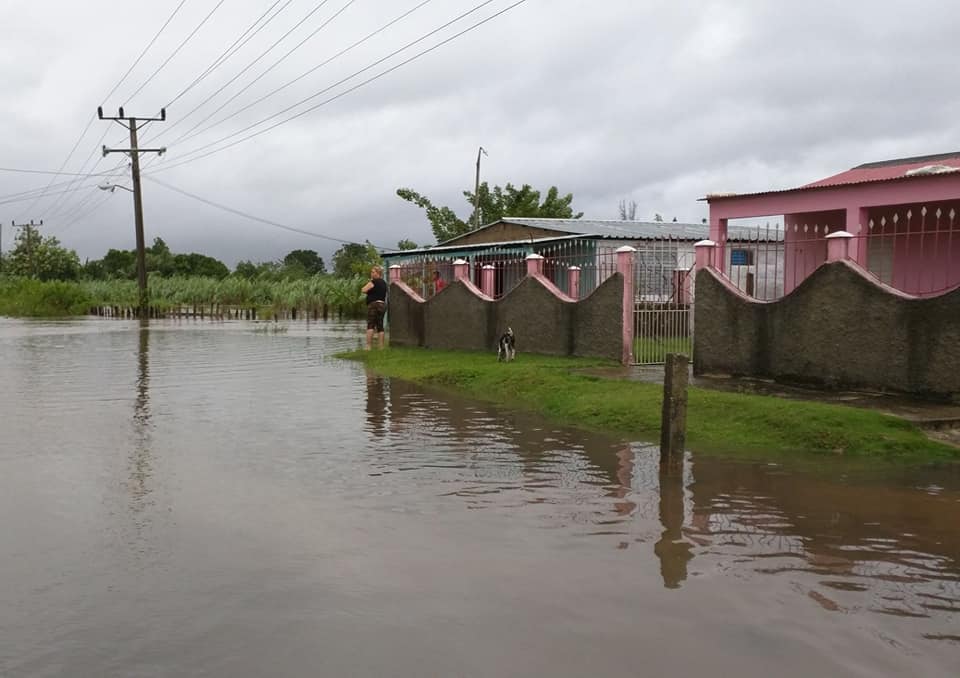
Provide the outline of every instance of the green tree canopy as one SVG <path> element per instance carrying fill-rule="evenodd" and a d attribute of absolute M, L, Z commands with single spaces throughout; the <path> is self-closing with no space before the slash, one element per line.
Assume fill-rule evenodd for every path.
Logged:
<path fill-rule="evenodd" d="M 400 239 L 397 244 L 397 248 L 402 251 L 417 249 L 419 246 L 413 241 L 409 239 Z"/>
<path fill-rule="evenodd" d="M 541 193 L 525 183 L 519 188 L 509 183 L 504 187 L 496 186 L 491 190 L 486 181 L 479 186 L 478 216 L 475 209 L 475 194 L 471 191 L 464 191 L 463 195 L 471 209 L 468 220 L 461 220 L 450 207 L 436 207 L 428 198 L 406 187 L 396 190 L 399 197 L 424 209 L 438 243 L 442 242 L 470 231 L 475 223 L 485 224 L 495 222 L 504 217 L 553 218 L 578 219 L 584 216 L 582 212 L 574 213 L 572 206 L 573 197 L 572 192 L 561 196 L 556 186 L 550 187 L 541 202 Z"/>
<path fill-rule="evenodd" d="M 324 261 L 315 250 L 310 250 L 298 249 L 290 252 L 283 258 L 283 264 L 287 267 L 292 267 L 297 266 L 302 267 L 304 273 L 309 276 L 326 273 Z"/>
<path fill-rule="evenodd" d="M 366 277 L 373 265 L 382 265 L 382 261 L 375 247 L 368 241 L 364 244 L 354 243 L 344 244 L 333 254 L 333 272 L 335 276 L 345 278 L 359 275 Z"/>
<path fill-rule="evenodd" d="M 15 239 L 13 250 L 4 259 L 4 272 L 44 280 L 73 280 L 78 279 L 81 267 L 79 258 L 74 250 L 69 250 L 61 246 L 59 240 L 53 236 L 43 237 L 36 226 L 22 227 Z"/>

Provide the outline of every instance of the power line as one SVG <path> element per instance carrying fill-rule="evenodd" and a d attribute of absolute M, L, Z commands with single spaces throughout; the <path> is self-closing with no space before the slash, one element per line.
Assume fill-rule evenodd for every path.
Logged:
<path fill-rule="evenodd" d="M 72 220 L 70 223 L 74 223 L 79 217 L 77 217 L 83 210 L 86 205 L 94 199 L 97 195 L 97 191 L 90 191 L 87 195 L 82 198 L 75 204 L 63 211 L 59 216 L 60 221 Z M 121 173 L 116 171 L 106 176 L 103 183 L 110 183 L 120 178 Z M 115 170 L 125 166 L 125 163 L 120 163 Z"/>
<path fill-rule="evenodd" d="M 245 92 L 257 82 L 271 71 L 333 21 L 351 5 L 357 0 L 347 0 L 349 1 L 323 23 L 280 58 L 276 61 L 217 108 L 175 140 L 170 145 L 177 143 Z M 214 96 L 223 89 L 222 87 Z"/>
<path fill-rule="evenodd" d="M 34 195 L 27 195 L 27 196 L 11 198 L 11 199 L 0 200 L 0 205 L 9 204 L 20 202 L 24 202 L 33 199 Z M 98 184 L 91 184 L 86 186 L 81 186 L 61 191 L 47 192 L 47 195 L 59 195 L 74 192 L 83 188 L 95 187 Z"/>
<path fill-rule="evenodd" d="M 299 21 L 251 62 L 218 89 L 187 113 L 179 118 L 176 122 L 171 125 L 164 131 L 168 133 L 174 129 L 176 125 L 192 115 L 224 90 L 275 48 L 293 32 L 330 1 L 328 0 L 323 0 L 318 4 Z M 149 141 L 155 141 L 156 137 L 149 139 Z"/>
<path fill-rule="evenodd" d="M 221 124 L 258 104 L 292 85 L 360 45 L 366 42 L 432 1 L 433 0 L 422 0 L 420 3 L 402 14 L 343 49 L 324 61 L 308 70 L 297 77 L 219 120 L 193 134 L 189 134 L 176 139 L 171 145 L 193 138 Z"/>
<path fill-rule="evenodd" d="M 90 209 L 83 213 L 79 213 L 70 221 L 58 231 L 55 232 L 56 235 L 60 235 L 77 223 L 84 219 L 104 205 L 109 199 L 112 193 L 107 193 L 101 196 L 101 200 L 93 205 Z M 94 195 L 92 192 L 91 197 Z"/>
<path fill-rule="evenodd" d="M 104 99 L 109 98 L 116 91 L 142 59 L 176 15 L 187 0 L 182 0 L 170 15 L 148 44 L 143 50 L 131 66 L 110 91 Z M 63 169 L 67 164 L 93 123 L 96 119 L 96 115 L 92 115 L 64 161 L 60 166 L 61 174 Z M 38 202 L 43 196 L 42 194 L 37 197 Z M 36 203 L 30 206 L 31 210 Z"/>
<path fill-rule="evenodd" d="M 348 240 L 335 237 L 294 227 L 247 213 L 207 199 L 171 185 L 145 173 L 143 177 L 170 190 L 208 205 L 239 216 L 284 230 L 300 234 L 332 241 L 344 244 L 362 244 L 352 240 Z M 386 250 L 394 250 L 395 248 L 382 247 L 374 245 L 377 249 Z"/>
<path fill-rule="evenodd" d="M 282 0 L 276 0 L 273 4 L 224 51 L 221 55 L 185 88 L 172 99 L 164 108 L 170 108 L 173 104 L 230 58 L 251 39 L 264 28 L 293 1 L 287 0 L 286 4 L 249 36 L 244 40 L 248 33 L 266 17 Z"/>
<path fill-rule="evenodd" d="M 399 63 L 319 103 L 261 130 L 235 141 L 192 158 L 188 157 L 260 125 L 318 96 L 364 72 L 419 41 L 424 38 L 419 39 L 330 86 L 292 106 L 216 141 L 197 148 L 181 156 L 184 159 L 174 164 L 158 167 L 153 173 L 169 170 L 220 152 L 265 133 L 330 103 L 406 65 L 464 35 L 524 3 L 527 0 L 517 0 L 513 4 Z M 468 14 L 493 0 L 488 0 L 466 14 Z M 429 34 L 430 35 L 441 29 L 437 29 Z"/>
<path fill-rule="evenodd" d="M 109 173 L 78 173 L 49 170 L 41 170 L 20 168 L 0 167 L 0 172 L 5 172 L 31 174 L 49 174 L 61 176 L 77 176 L 81 177 L 100 176 L 105 175 Z M 66 184 L 70 182 L 62 182 Z"/>
<path fill-rule="evenodd" d="M 167 58 L 126 100 L 122 106 L 125 106 L 166 66 L 195 35 L 225 1 L 226 0 L 220 0 L 214 7 L 201 21 L 193 30 Z"/>

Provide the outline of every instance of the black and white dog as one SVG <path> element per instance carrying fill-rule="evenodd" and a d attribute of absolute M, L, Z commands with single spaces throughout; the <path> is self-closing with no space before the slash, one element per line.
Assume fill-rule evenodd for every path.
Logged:
<path fill-rule="evenodd" d="M 515 358 L 515 338 L 512 328 L 508 327 L 504 333 L 500 337 L 498 343 L 498 361 L 505 361 L 509 362 Z"/>

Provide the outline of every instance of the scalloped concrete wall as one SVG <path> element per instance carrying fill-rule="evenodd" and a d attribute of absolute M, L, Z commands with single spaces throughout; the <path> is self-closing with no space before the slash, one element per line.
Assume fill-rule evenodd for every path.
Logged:
<path fill-rule="evenodd" d="M 508 326 L 514 329 L 518 354 L 527 353 L 600 357 L 620 360 L 623 350 L 622 305 L 623 301 L 623 277 L 616 273 L 585 299 L 576 302 L 568 300 L 535 277 L 527 277 L 502 299 L 494 301 L 479 294 L 475 287 L 456 280 L 428 300 L 420 301 L 409 289 L 395 283 L 390 286 L 388 303 L 390 343 L 396 346 L 418 346 L 440 349 L 479 350 L 495 352 L 497 339 Z"/>
<path fill-rule="evenodd" d="M 915 299 L 878 284 L 848 261 L 822 265 L 789 295 L 775 302 L 758 302 L 744 297 L 711 269 L 702 269 L 697 273 L 694 345 L 694 370 L 695 374 L 720 373 L 758 377 L 830 387 L 867 387 L 922 395 L 960 397 L 960 289 L 935 298 Z"/>

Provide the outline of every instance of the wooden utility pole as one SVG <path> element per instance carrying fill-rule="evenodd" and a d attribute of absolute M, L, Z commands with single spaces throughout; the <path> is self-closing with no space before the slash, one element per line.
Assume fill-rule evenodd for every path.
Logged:
<path fill-rule="evenodd" d="M 475 195 L 474 202 L 475 209 L 474 216 L 474 230 L 478 229 L 480 225 L 479 206 L 480 165 L 481 159 L 481 154 L 488 155 L 481 145 L 478 151 L 476 166 Z"/>
<path fill-rule="evenodd" d="M 134 202 L 137 257 L 137 272 L 139 296 L 138 301 L 138 315 L 142 318 L 147 317 L 148 305 L 147 280 L 145 256 L 145 239 L 144 235 L 139 156 L 142 153 L 157 153 L 161 155 L 166 151 L 166 147 L 156 148 L 139 148 L 137 135 L 138 127 L 138 121 L 144 124 L 155 121 L 165 121 L 165 109 L 161 109 L 160 118 L 142 118 L 124 115 L 123 107 L 119 107 L 119 117 L 104 117 L 102 107 L 98 107 L 97 111 L 100 120 L 112 120 L 129 129 L 130 139 L 130 149 L 110 149 L 103 145 L 103 156 L 117 152 L 129 154 L 131 162 Z"/>
<path fill-rule="evenodd" d="M 37 263 L 35 256 L 34 230 L 43 225 L 43 219 L 36 225 L 32 219 L 29 223 L 19 224 L 12 222 L 12 227 L 24 229 L 27 233 L 26 238 L 26 244 L 28 257 L 30 264 L 31 273 L 34 278 L 38 277 Z M 0 242 L 0 253 L 2 253 L 2 242 Z"/>
<path fill-rule="evenodd" d="M 661 474 L 682 476 L 686 428 L 687 392 L 689 359 L 686 355 L 670 353 L 666 357 L 663 396 L 660 452 L 661 450 L 660 467 Z"/>

